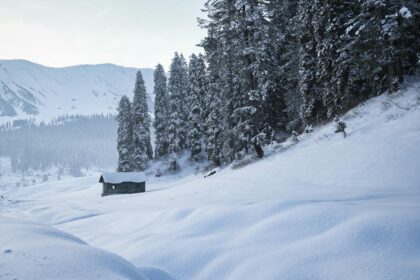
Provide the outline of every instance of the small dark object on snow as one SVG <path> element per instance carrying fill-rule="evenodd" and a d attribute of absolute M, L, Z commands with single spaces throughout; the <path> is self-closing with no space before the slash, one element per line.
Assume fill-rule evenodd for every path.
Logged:
<path fill-rule="evenodd" d="M 175 173 L 179 170 L 179 166 L 175 157 L 174 157 L 170 159 L 169 166 L 169 172 L 171 173 Z"/>
<path fill-rule="evenodd" d="M 214 170 L 212 171 L 208 174 L 203 177 L 206 178 L 215 174 L 216 174 L 216 171 Z"/>
<path fill-rule="evenodd" d="M 292 140 L 294 144 L 295 142 L 295 144 L 299 142 L 298 136 L 300 135 L 295 131 L 293 129 L 292 136 Z"/>
<path fill-rule="evenodd" d="M 335 133 L 343 133 L 343 136 L 346 137 L 346 133 L 345 131 L 346 127 L 347 127 L 345 122 L 341 120 L 337 117 L 335 119 L 336 124 L 336 128 Z"/>
<path fill-rule="evenodd" d="M 254 148 L 257 154 L 258 159 L 259 158 L 263 158 L 264 156 L 264 152 L 261 146 L 261 145 L 254 143 Z"/>
<path fill-rule="evenodd" d="M 6 250 L 5 249 L 3 253 L 5 254 L 9 254 L 13 252 L 12 251 L 11 249 L 7 249 Z"/>
<path fill-rule="evenodd" d="M 164 173 L 160 170 L 162 169 L 157 169 L 155 176 L 156 177 L 161 177 L 163 174 Z"/>

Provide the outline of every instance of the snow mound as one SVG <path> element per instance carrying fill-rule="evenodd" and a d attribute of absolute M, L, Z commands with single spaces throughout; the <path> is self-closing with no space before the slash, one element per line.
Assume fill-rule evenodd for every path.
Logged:
<path fill-rule="evenodd" d="M 131 264 L 120 257 L 102 250 L 90 247 L 85 243 L 79 239 L 73 236 L 46 226 L 39 225 L 34 223 L 24 222 L 10 219 L 0 218 L 0 278 L 3 279 L 140 279 L 147 279 Z"/>

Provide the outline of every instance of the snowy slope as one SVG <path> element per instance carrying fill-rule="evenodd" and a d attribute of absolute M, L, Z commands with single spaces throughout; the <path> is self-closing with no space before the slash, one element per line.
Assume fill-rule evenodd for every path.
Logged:
<path fill-rule="evenodd" d="M 139 69 L 122 67 L 110 64 L 92 65 L 83 65 L 60 68 L 47 67 L 24 60 L 0 60 L 0 123 L 17 119 L 34 118 L 38 120 L 49 120 L 54 117 L 66 114 L 82 114 L 87 115 L 105 113 L 115 113 L 118 102 L 121 96 L 125 94 L 131 96 L 133 91 L 136 73 Z M 148 92 L 153 92 L 153 69 L 140 69 L 143 74 Z M 149 103 L 152 109 L 153 107 L 151 95 Z"/>
<path fill-rule="evenodd" d="M 249 166 L 236 170 L 224 169 L 206 179 L 199 175 L 192 175 L 179 179 L 171 178 L 159 181 L 151 177 L 147 185 L 148 193 L 141 194 L 100 197 L 101 187 L 97 182 L 99 176 L 88 177 L 16 189 L 0 189 L 4 198 L 0 200 L 1 215 L 46 223 L 80 238 L 89 244 L 119 254 L 137 266 L 151 266 L 168 271 L 177 279 L 419 279 L 420 265 L 420 84 L 416 84 L 392 96 L 384 95 L 368 101 L 348 113 L 344 118 L 348 126 L 348 138 L 334 133 L 334 124 L 328 124 L 302 137 L 298 144 Z"/>

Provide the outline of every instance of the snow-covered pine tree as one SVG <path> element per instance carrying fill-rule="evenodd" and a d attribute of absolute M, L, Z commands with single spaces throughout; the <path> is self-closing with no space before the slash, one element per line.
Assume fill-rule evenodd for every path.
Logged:
<path fill-rule="evenodd" d="M 284 92 L 277 82 L 276 70 L 278 66 L 275 55 L 274 42 L 271 40 L 269 24 L 271 23 L 267 20 L 266 13 L 267 6 L 262 2 L 257 0 L 244 0 L 235 2 L 238 13 L 236 24 L 240 40 L 234 44 L 238 49 L 240 65 L 237 71 L 237 79 L 239 82 L 239 90 L 234 91 L 234 105 L 235 109 L 233 114 L 235 123 L 234 130 L 240 141 L 237 141 L 234 149 L 236 154 L 247 153 L 249 149 L 254 148 L 260 158 L 262 155 L 261 145 L 265 144 L 273 140 L 274 136 L 277 132 L 285 130 L 287 119 L 285 112 Z"/>
<path fill-rule="evenodd" d="M 347 6 L 342 10 L 352 11 L 352 15 L 347 17 L 347 22 L 343 21 L 339 24 L 343 30 L 340 37 L 341 45 L 338 51 L 339 55 L 334 66 L 335 74 L 332 80 L 333 85 L 337 87 L 336 93 L 339 97 L 340 105 L 339 109 L 344 112 L 353 107 L 360 102 L 370 97 L 380 94 L 386 90 L 395 91 L 403 80 L 405 74 L 414 74 L 416 51 L 419 45 L 414 43 L 419 38 L 415 34 L 415 20 L 409 16 L 402 16 L 407 5 L 413 10 L 419 11 L 420 4 L 411 5 L 414 1 L 385 1 L 365 0 L 360 2 L 345 1 Z M 341 18 L 345 11 L 340 11 Z"/>
<path fill-rule="evenodd" d="M 168 151 L 170 153 L 176 153 L 186 148 L 187 146 L 188 113 L 187 102 L 188 76 L 188 68 L 185 60 L 182 54 L 175 53 L 175 54 L 170 67 L 170 76 L 168 82 L 169 104 L 169 120 L 167 129 L 168 133 L 168 140 L 169 144 Z"/>
<path fill-rule="evenodd" d="M 394 42 L 398 47 L 399 51 L 399 55 L 401 59 L 401 63 L 404 74 L 413 75 L 416 73 L 416 69 L 419 65 L 420 57 L 420 2 L 417 0 L 406 0 L 402 2 L 396 15 L 397 23 L 397 30 Z"/>
<path fill-rule="evenodd" d="M 317 79 L 322 79 L 323 103 L 326 110 L 326 120 L 331 120 L 336 114 L 343 113 L 350 105 L 345 101 L 350 99 L 348 94 L 352 94 L 351 99 L 358 100 L 353 92 L 351 93 L 347 90 L 349 86 L 348 71 L 353 66 L 346 61 L 348 57 L 348 51 L 352 47 L 346 43 L 346 33 L 348 24 L 352 24 L 358 12 L 360 4 L 356 1 L 349 0 L 345 0 L 338 2 L 331 0 L 326 2 L 324 9 L 324 15 L 320 15 L 326 18 L 326 27 L 320 35 L 324 37 L 321 44 L 323 47 L 322 52 L 327 59 L 318 58 L 319 63 L 321 63 L 323 71 Z"/>
<path fill-rule="evenodd" d="M 155 105 L 155 117 L 154 121 L 155 135 L 155 157 L 158 158 L 168 155 L 169 142 L 168 139 L 168 133 L 167 129 L 169 120 L 169 116 L 167 84 L 167 80 L 163 66 L 160 64 L 158 64 L 154 72 L 154 83 Z"/>
<path fill-rule="evenodd" d="M 204 39 L 201 44 L 205 51 L 208 65 L 209 89 L 205 99 L 205 107 L 204 114 L 206 121 L 205 138 L 207 159 L 215 165 L 219 165 L 224 161 L 230 161 L 233 159 L 234 149 L 236 138 L 232 130 L 235 125 L 233 114 L 236 102 L 234 101 L 235 91 L 240 90 L 237 77 L 238 73 L 240 60 L 238 56 L 241 52 L 236 45 L 238 38 L 239 40 L 238 31 L 234 23 L 237 12 L 235 5 L 235 1 L 229 0 L 208 0 L 205 4 L 204 10 L 207 14 L 207 19 L 200 21 L 201 27 L 207 29 L 207 35 Z"/>
<path fill-rule="evenodd" d="M 248 22 L 253 23 L 247 26 L 254 26 L 248 30 L 250 39 L 248 44 L 254 57 L 252 62 L 249 67 L 256 79 L 257 84 L 255 96 L 251 96 L 251 102 L 261 104 L 256 106 L 261 108 L 261 113 L 255 121 L 258 130 L 257 141 L 253 141 L 254 146 L 258 141 L 262 144 L 268 143 L 274 140 L 277 134 L 283 134 L 288 124 L 289 118 L 286 108 L 286 94 L 290 89 L 294 94 L 296 90 L 291 90 L 293 86 L 296 86 L 297 81 L 294 75 L 297 71 L 297 67 L 293 65 L 295 58 L 289 57 L 288 63 L 281 61 L 282 57 L 276 54 L 279 49 L 275 47 L 277 42 L 273 33 L 274 29 L 270 27 L 274 24 L 267 18 L 270 6 L 265 1 L 249 1 L 250 8 L 247 14 Z M 279 68 L 284 66 L 286 63 L 288 74 L 280 77 Z M 292 35 L 287 39 L 292 41 L 287 44 L 292 48 L 293 44 Z M 291 21 L 293 22 L 293 12 L 288 10 Z M 286 29 L 283 33 L 292 32 Z"/>
<path fill-rule="evenodd" d="M 342 102 L 343 92 L 343 88 L 347 85 L 346 76 L 339 72 L 340 67 L 339 63 L 341 62 L 340 58 L 345 54 L 342 53 L 344 44 L 343 36 L 346 31 L 346 24 L 355 18 L 355 13 L 359 4 L 355 1 L 347 0 L 340 1 L 330 0 L 315 1 L 317 6 L 315 11 L 314 24 L 314 34 L 316 43 L 317 55 L 317 68 L 316 72 L 317 90 L 322 96 L 322 106 L 318 114 L 323 121 L 332 120 L 337 113 L 343 112 L 343 106 Z"/>
<path fill-rule="evenodd" d="M 119 103 L 117 119 L 118 124 L 117 147 L 118 153 L 119 155 L 117 172 L 128 172 L 132 170 L 131 158 L 132 150 L 132 142 L 133 130 L 131 110 L 131 105 L 130 101 L 127 96 L 123 95 Z"/>
<path fill-rule="evenodd" d="M 324 121 L 328 119 L 328 108 L 335 112 L 335 105 L 332 101 L 330 104 L 326 104 L 326 100 L 334 101 L 334 99 L 329 96 L 333 96 L 332 89 L 331 80 L 333 69 L 332 69 L 335 57 L 334 56 L 334 40 L 339 40 L 339 38 L 330 38 L 331 34 L 331 23 L 336 19 L 336 15 L 332 12 L 334 7 L 330 7 L 329 4 L 330 0 L 314 0 L 312 3 L 313 13 L 312 26 L 313 24 L 315 46 L 316 50 L 316 65 L 315 74 L 316 80 L 315 93 L 320 99 L 322 105 L 317 107 L 317 116 L 320 121 Z M 335 4 L 335 6 L 339 6 L 341 4 Z"/>
<path fill-rule="evenodd" d="M 219 87 L 220 85 L 217 81 L 217 76 L 213 76 L 214 72 L 210 70 L 209 80 L 209 84 L 208 91 L 205 98 L 205 111 L 204 109 L 206 126 L 205 133 L 205 151 L 208 159 L 213 165 L 218 166 L 222 165 L 223 159 L 223 155 L 222 151 L 224 143 L 223 142 L 226 138 L 222 135 L 227 125 L 223 118 L 222 102 L 221 91 Z"/>
<path fill-rule="evenodd" d="M 241 1 L 236 1 L 235 6 L 237 10 L 236 25 L 239 32 L 238 42 L 236 44 L 238 48 L 242 50 L 239 61 L 242 62 L 238 67 L 237 72 L 240 89 L 234 92 L 234 105 L 235 109 L 233 114 L 235 125 L 233 130 L 237 136 L 239 141 L 236 141 L 234 150 L 236 158 L 243 153 L 247 153 L 252 146 L 254 139 L 262 127 L 262 105 L 263 101 L 266 97 L 266 92 L 264 88 L 259 88 L 259 82 L 257 76 L 257 72 L 262 70 L 262 77 L 265 73 L 264 69 L 257 69 L 261 66 L 260 61 L 257 62 L 257 56 L 264 55 L 265 49 L 260 49 L 265 47 L 266 39 L 264 35 L 263 24 L 260 17 L 260 7 L 256 0 L 243 0 Z M 259 42 L 254 41 L 254 37 L 258 32 L 260 36 Z"/>
<path fill-rule="evenodd" d="M 138 71 L 137 73 L 132 106 L 133 134 L 133 143 L 132 141 L 133 149 L 132 157 L 133 169 L 135 171 L 141 171 L 146 169 L 148 165 L 148 161 L 153 157 L 153 153 L 150 138 L 150 119 L 148 110 L 147 97 L 144 80 L 141 71 Z"/>
<path fill-rule="evenodd" d="M 279 127 L 276 131 L 281 130 L 282 120 L 285 114 L 279 109 L 284 99 L 287 116 L 287 130 L 290 132 L 301 129 L 301 114 L 302 98 L 298 90 L 298 85 L 299 75 L 298 71 L 299 65 L 299 35 L 301 31 L 299 27 L 299 22 L 297 14 L 298 6 L 296 0 L 266 0 L 265 15 L 269 19 L 268 28 L 270 46 L 273 50 L 270 57 L 274 67 L 270 74 L 274 77 L 270 79 L 275 83 L 275 91 L 268 95 L 267 105 L 273 104 L 269 108 L 269 115 L 274 115 L 274 117 L 269 117 L 272 127 Z"/>
<path fill-rule="evenodd" d="M 298 10 L 300 28 L 302 31 L 300 35 L 300 49 L 299 56 L 300 60 L 299 67 L 299 91 L 302 97 L 303 102 L 302 107 L 302 118 L 305 125 L 320 123 L 324 118 L 325 109 L 323 107 L 322 96 L 322 92 L 319 90 L 317 82 L 318 63 L 318 45 L 316 39 L 316 31 L 320 34 L 321 22 L 322 18 L 317 15 L 317 9 L 321 7 L 320 2 L 319 1 L 311 2 L 313 1 L 300 0 Z"/>
<path fill-rule="evenodd" d="M 207 85 L 206 68 L 204 58 L 201 54 L 198 56 L 194 54 L 190 58 L 188 74 L 188 106 L 189 110 L 188 123 L 188 131 L 187 135 L 188 145 L 191 151 L 191 159 L 199 161 L 202 150 L 204 127 L 203 111 L 204 109 L 204 98 L 208 90 Z"/>

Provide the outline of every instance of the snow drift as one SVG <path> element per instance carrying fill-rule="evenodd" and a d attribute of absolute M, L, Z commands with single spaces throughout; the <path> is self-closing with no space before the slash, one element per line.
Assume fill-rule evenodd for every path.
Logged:
<path fill-rule="evenodd" d="M 28 222 L 17 221 L 10 219 L 0 218 L 0 278 L 3 279 L 147 279 L 141 275 L 133 265 L 120 257 L 102 250 L 89 247 L 86 243 L 71 235 L 54 229 L 50 227 Z"/>

